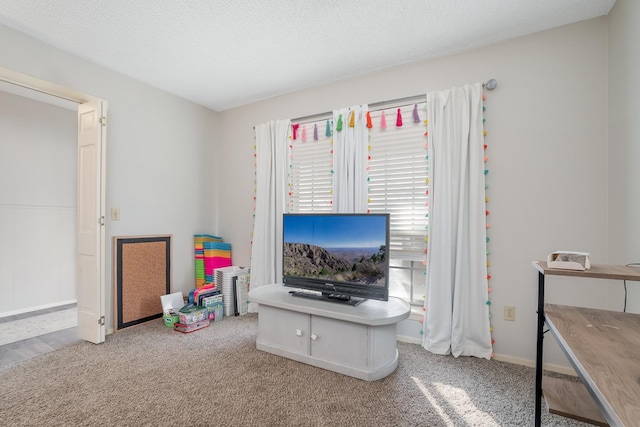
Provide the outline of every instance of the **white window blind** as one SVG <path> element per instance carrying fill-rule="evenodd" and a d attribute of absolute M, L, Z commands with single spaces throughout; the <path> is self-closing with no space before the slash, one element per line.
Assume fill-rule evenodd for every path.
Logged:
<path fill-rule="evenodd" d="M 290 193 L 289 198 L 289 213 L 332 212 L 332 152 L 331 137 L 326 137 L 326 121 L 320 121 L 315 123 L 301 124 L 298 130 L 298 139 L 291 141 Z M 306 126 L 307 142 L 301 141 L 302 126 Z M 318 141 L 313 140 L 314 124 L 318 126 Z"/>
<path fill-rule="evenodd" d="M 387 128 L 381 129 L 380 122 L 381 111 L 370 111 L 373 126 L 370 130 L 368 171 L 369 211 L 373 213 L 390 213 L 391 222 L 390 251 L 390 294 L 400 297 L 416 305 L 421 305 L 425 269 L 424 264 L 428 218 L 427 193 L 428 167 L 424 121 L 425 117 L 424 104 L 419 104 L 420 123 L 413 123 L 413 105 L 401 107 L 403 127 L 396 127 L 397 107 L 385 109 Z M 301 128 L 298 129 L 298 139 L 291 141 L 290 150 L 291 155 L 289 209 L 290 213 L 332 212 L 332 138 L 325 135 L 326 120 L 300 126 L 306 126 L 307 142 L 301 141 Z M 313 140 L 313 124 L 318 125 L 319 137 L 317 142 Z"/>
<path fill-rule="evenodd" d="M 397 107 L 384 110 L 388 128 L 380 129 L 381 111 L 371 111 L 373 126 L 370 130 L 369 191 L 369 209 L 371 213 L 391 213 L 390 259 L 422 261 L 425 259 L 424 251 L 426 247 L 426 229 L 428 222 L 427 190 L 428 168 L 424 119 L 425 119 L 424 103 L 417 106 L 420 117 L 419 123 L 414 123 L 413 114 L 414 104 L 401 107 L 403 126 L 396 127 Z"/>

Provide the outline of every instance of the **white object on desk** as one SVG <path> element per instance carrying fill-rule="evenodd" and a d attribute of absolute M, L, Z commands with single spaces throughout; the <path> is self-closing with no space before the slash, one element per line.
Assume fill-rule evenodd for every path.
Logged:
<path fill-rule="evenodd" d="M 583 271 L 590 269 L 590 254 L 585 252 L 559 251 L 555 251 L 548 255 L 547 260 L 547 264 L 548 268 L 575 270 Z"/>

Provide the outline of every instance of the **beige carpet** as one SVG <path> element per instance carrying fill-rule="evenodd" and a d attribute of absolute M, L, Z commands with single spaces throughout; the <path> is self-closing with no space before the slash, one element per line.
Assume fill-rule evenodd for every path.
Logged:
<path fill-rule="evenodd" d="M 257 314 L 240 317 L 227 317 L 205 329 L 184 336 L 165 327 L 160 319 L 117 332 L 100 345 L 83 342 L 0 370 L 0 424 L 14 426 L 374 426 L 524 426 L 533 424 L 534 369 L 495 361 L 464 357 L 436 356 L 413 344 L 399 343 L 399 367 L 393 374 L 379 381 L 367 382 L 310 366 L 256 350 Z M 581 423 L 544 413 L 543 426 L 586 426 Z"/>

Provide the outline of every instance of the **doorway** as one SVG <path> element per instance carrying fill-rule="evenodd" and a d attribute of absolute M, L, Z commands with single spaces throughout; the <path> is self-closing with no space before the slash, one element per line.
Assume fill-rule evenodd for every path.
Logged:
<path fill-rule="evenodd" d="M 76 165 L 77 103 L 62 104 L 58 98 L 0 82 L 0 188 L 0 321 L 4 325 L 0 329 L 0 352 L 6 360 L 4 344 L 18 342 L 27 345 L 23 340 L 77 326 L 76 304 Z"/>
<path fill-rule="evenodd" d="M 76 103 L 78 107 L 77 148 L 77 173 L 76 238 L 77 251 L 76 258 L 77 305 L 78 317 L 78 334 L 81 339 L 96 343 L 104 342 L 105 333 L 105 231 L 104 227 L 105 195 L 105 179 L 106 119 L 107 101 L 58 85 L 0 67 L 0 81 L 29 90 L 30 97 L 45 94 L 64 100 Z"/>

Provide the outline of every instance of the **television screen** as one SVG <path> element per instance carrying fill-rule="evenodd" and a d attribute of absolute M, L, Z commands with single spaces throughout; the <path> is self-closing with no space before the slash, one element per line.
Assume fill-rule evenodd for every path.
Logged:
<path fill-rule="evenodd" d="M 389 261 L 388 251 L 389 245 L 389 214 L 338 214 L 283 214 L 283 285 L 313 292 L 291 292 L 298 296 L 327 299 L 336 302 L 342 302 L 355 305 L 366 299 L 388 300 Z"/>

